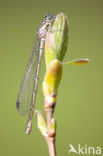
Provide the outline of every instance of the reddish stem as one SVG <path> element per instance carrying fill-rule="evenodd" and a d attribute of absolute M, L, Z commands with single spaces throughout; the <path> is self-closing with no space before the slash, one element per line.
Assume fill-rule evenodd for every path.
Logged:
<path fill-rule="evenodd" d="M 48 126 L 47 131 L 48 136 L 46 137 L 45 138 L 46 142 L 48 146 L 49 156 L 56 156 L 56 152 L 55 139 L 55 135 L 51 136 L 50 135 L 49 136 L 50 132 L 49 130 L 51 129 L 49 129 L 51 121 L 53 117 L 53 113 L 54 107 L 49 108 L 45 109 L 47 121 L 47 128 Z"/>

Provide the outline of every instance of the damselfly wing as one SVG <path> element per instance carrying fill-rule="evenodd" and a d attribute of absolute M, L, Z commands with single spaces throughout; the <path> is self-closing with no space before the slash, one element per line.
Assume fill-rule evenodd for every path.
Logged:
<path fill-rule="evenodd" d="M 24 116 L 28 114 L 30 110 L 30 106 L 32 102 L 33 90 L 35 86 L 36 71 L 38 62 L 39 54 L 39 50 L 40 40 L 37 38 L 36 38 L 33 49 L 32 48 L 32 52 L 30 58 L 29 63 L 24 74 L 24 75 L 21 85 L 18 95 L 17 101 L 16 102 L 16 106 L 19 113 L 19 114 Z"/>

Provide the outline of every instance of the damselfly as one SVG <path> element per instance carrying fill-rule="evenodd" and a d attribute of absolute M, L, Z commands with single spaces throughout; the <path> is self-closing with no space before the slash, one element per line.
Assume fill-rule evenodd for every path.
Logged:
<path fill-rule="evenodd" d="M 49 14 L 45 16 L 45 18 L 38 28 L 37 30 L 35 43 L 31 53 L 31 57 L 30 58 L 29 63 L 25 72 L 24 75 L 23 82 L 22 80 L 21 86 L 19 91 L 18 96 L 16 103 L 17 111 L 18 109 L 19 114 L 24 115 L 28 114 L 29 113 L 28 123 L 27 123 L 25 132 L 26 134 L 30 134 L 32 126 L 32 121 L 34 110 L 35 103 L 36 99 L 36 97 L 38 86 L 38 81 L 39 77 L 40 69 L 41 60 L 45 43 L 46 33 L 50 30 L 51 24 L 54 20 L 55 17 L 50 14 Z"/>

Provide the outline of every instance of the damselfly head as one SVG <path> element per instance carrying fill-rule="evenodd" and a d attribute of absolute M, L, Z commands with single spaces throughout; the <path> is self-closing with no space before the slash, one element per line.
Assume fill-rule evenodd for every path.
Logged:
<path fill-rule="evenodd" d="M 54 16 L 50 13 L 49 13 L 45 15 L 45 21 L 52 21 L 54 18 Z"/>

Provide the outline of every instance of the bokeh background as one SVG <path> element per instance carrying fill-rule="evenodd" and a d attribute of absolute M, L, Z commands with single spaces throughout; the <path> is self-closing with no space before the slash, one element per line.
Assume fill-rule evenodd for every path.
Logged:
<path fill-rule="evenodd" d="M 46 13 L 50 12 L 55 15 L 60 12 L 64 12 L 68 17 L 70 25 L 70 33 L 69 48 L 65 57 L 65 61 L 71 60 L 77 58 L 90 58 L 90 63 L 83 66 L 66 65 L 63 69 L 63 75 L 58 94 L 57 103 L 55 110 L 55 117 L 57 121 L 57 133 L 56 144 L 58 156 L 68 156 L 69 144 L 73 144 L 76 148 L 78 144 L 90 146 L 103 146 L 103 42 L 103 0 L 31 0 L 0 0 L 0 155 L 3 156 L 40 156 L 48 156 L 48 152 L 46 144 L 42 136 L 37 127 L 36 119 L 34 116 L 32 132 L 30 136 L 26 136 L 24 132 L 27 119 L 27 117 L 20 116 L 17 112 L 15 103 L 22 78 L 29 58 L 37 27 L 43 19 Z M 40 76 L 39 90 L 35 108 L 43 111 L 43 99 L 41 87 L 45 70 L 44 57 L 43 59 L 42 68 Z"/>

